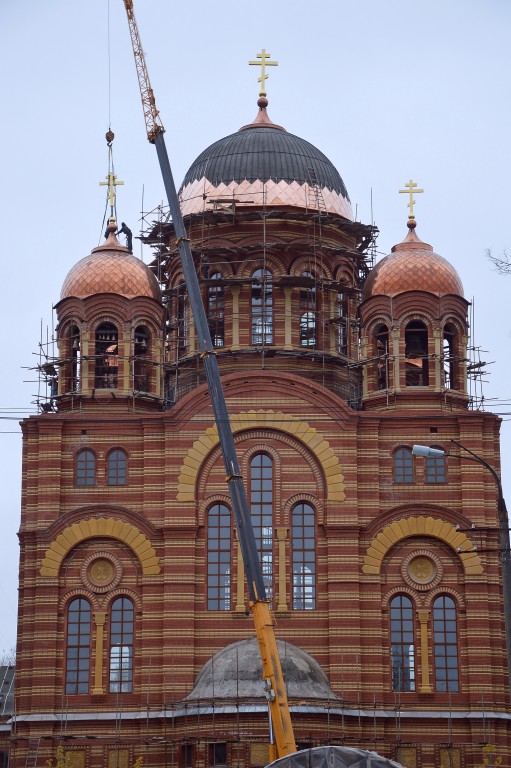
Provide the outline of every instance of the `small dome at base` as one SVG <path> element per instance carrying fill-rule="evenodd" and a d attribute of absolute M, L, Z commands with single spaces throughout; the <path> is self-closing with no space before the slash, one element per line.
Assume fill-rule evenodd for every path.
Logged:
<path fill-rule="evenodd" d="M 187 700 L 222 698 L 264 698 L 262 675 L 262 667 L 257 640 L 254 638 L 233 643 L 220 651 L 207 662 L 197 676 L 194 687 Z M 318 663 L 307 653 L 291 643 L 278 640 L 277 644 L 289 698 L 322 699 L 339 700 L 331 690 L 327 677 Z"/>

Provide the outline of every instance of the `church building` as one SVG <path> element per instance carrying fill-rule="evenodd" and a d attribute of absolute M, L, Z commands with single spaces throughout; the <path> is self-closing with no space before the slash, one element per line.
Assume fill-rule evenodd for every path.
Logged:
<path fill-rule="evenodd" d="M 458 272 L 422 238 L 434 240 L 434 221 L 423 231 L 414 216 L 414 182 L 409 182 L 410 216 L 390 254 L 373 264 L 374 227 L 355 220 L 346 186 L 332 162 L 312 144 L 271 121 L 263 94 L 254 121 L 205 149 L 191 165 L 178 191 L 225 395 L 280 652 L 297 747 L 336 744 L 372 750 L 409 768 L 476 768 L 488 743 L 511 765 L 510 705 L 496 482 L 493 474 L 474 455 L 499 471 L 499 417 L 476 408 L 467 390 L 468 304 Z M 140 236 L 153 249 L 154 261 L 148 266 L 117 238 L 118 222 L 110 218 L 104 243 L 87 255 L 73 254 L 61 291 L 55 285 L 56 349 L 42 367 L 50 386 L 40 414 L 24 419 L 18 639 L 14 709 L 9 732 L 1 736 L 13 768 L 36 768 L 50 762 L 60 768 L 129 768 L 142 765 L 153 768 L 257 768 L 269 762 L 269 721 L 260 661 L 219 442 L 172 222 L 162 215 Z"/>

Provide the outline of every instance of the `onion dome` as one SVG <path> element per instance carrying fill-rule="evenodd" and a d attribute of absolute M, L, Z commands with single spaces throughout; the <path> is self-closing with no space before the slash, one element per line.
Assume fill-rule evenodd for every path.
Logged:
<path fill-rule="evenodd" d="M 195 685 L 187 700 L 201 700 L 217 698 L 263 698 L 262 665 L 257 640 L 252 638 L 228 645 L 212 657 L 204 666 L 197 676 Z M 277 640 L 277 644 L 289 698 L 332 700 L 338 699 L 331 689 L 326 675 L 316 660 L 300 648 L 288 642 Z"/>
<path fill-rule="evenodd" d="M 325 211 L 353 220 L 351 205 L 343 180 L 330 160 L 313 145 L 272 122 L 266 111 L 268 100 L 262 96 L 258 101 L 259 112 L 254 122 L 241 128 L 238 132 L 221 139 L 210 146 L 199 155 L 187 172 L 179 192 L 183 216 L 203 211 L 205 199 L 207 205 L 232 202 L 243 205 L 298 206 L 304 208 L 317 208 L 319 195 L 323 198 Z"/>
<path fill-rule="evenodd" d="M 72 267 L 64 281 L 61 292 L 61 300 L 70 297 L 84 298 L 95 294 L 112 293 L 131 299 L 136 297 L 145 296 L 161 302 L 161 291 L 155 276 L 149 268 L 143 262 L 132 255 L 126 247 L 121 246 L 115 234 L 116 224 L 114 220 L 110 220 L 107 229 L 107 239 L 102 245 L 93 249 L 91 254 L 82 259 Z"/>
<path fill-rule="evenodd" d="M 408 222 L 409 232 L 404 240 L 393 247 L 391 253 L 376 264 L 369 274 L 362 291 L 362 301 L 376 295 L 394 296 L 407 291 L 424 291 L 440 296 L 452 294 L 463 297 L 463 285 L 457 272 L 447 260 L 434 252 L 432 246 L 421 241 L 415 233 L 416 219 L 410 218 Z"/>

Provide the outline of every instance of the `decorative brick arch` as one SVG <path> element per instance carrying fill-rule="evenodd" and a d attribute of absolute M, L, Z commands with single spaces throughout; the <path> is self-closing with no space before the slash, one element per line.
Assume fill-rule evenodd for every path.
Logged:
<path fill-rule="evenodd" d="M 474 551 L 472 542 L 466 534 L 458 530 L 451 524 L 441 519 L 430 517 L 410 517 L 397 520 L 387 526 L 375 536 L 366 552 L 362 569 L 364 574 L 379 574 L 382 562 L 386 554 L 394 544 L 405 538 L 422 535 L 435 537 L 443 541 L 451 547 L 461 560 L 466 575 L 476 575 L 484 573 L 480 556 Z"/>
<path fill-rule="evenodd" d="M 345 501 L 344 479 L 338 459 L 328 442 L 322 438 L 315 428 L 293 416 L 282 412 L 251 410 L 247 412 L 231 415 L 230 421 L 233 434 L 242 430 L 264 428 L 283 432 L 291 435 L 308 447 L 315 456 L 325 476 L 328 501 Z M 195 489 L 198 472 L 206 457 L 219 443 L 216 425 L 207 429 L 194 443 L 188 452 L 182 464 L 178 481 L 177 502 L 195 501 Z"/>
<path fill-rule="evenodd" d="M 40 576 L 57 577 L 63 560 L 71 549 L 84 540 L 100 536 L 116 539 L 128 545 L 139 560 L 143 575 L 156 575 L 160 573 L 159 561 L 149 539 L 136 526 L 118 519 L 101 517 L 85 519 L 66 527 L 51 543 L 45 554 L 40 571 Z"/>

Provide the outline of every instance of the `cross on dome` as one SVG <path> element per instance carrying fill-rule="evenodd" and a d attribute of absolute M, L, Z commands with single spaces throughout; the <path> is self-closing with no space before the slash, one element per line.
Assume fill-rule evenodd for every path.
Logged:
<path fill-rule="evenodd" d="M 271 55 L 264 50 L 266 49 L 262 49 L 261 53 L 256 54 L 258 59 L 261 61 L 248 61 L 249 65 L 260 66 L 261 68 L 261 75 L 258 79 L 258 81 L 261 85 L 261 89 L 259 93 L 260 97 L 266 97 L 265 80 L 270 76 L 266 74 L 265 69 L 266 66 L 278 66 L 278 61 L 270 61 Z"/>
<path fill-rule="evenodd" d="M 417 183 L 410 179 L 410 181 L 404 185 L 406 189 L 400 189 L 399 192 L 400 193 L 409 195 L 409 202 L 406 207 L 409 207 L 409 219 L 415 219 L 414 210 L 415 201 L 413 197 L 414 193 L 423 193 L 425 190 L 417 188 Z"/>

